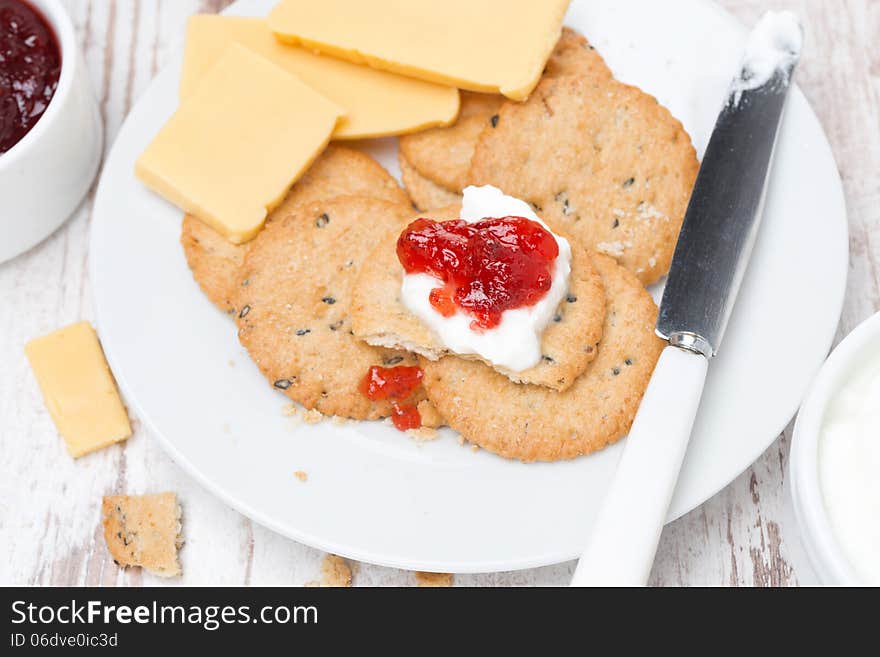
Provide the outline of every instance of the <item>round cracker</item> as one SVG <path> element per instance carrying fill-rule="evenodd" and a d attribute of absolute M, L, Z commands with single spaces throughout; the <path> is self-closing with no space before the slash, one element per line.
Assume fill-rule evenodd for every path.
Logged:
<path fill-rule="evenodd" d="M 663 345 L 654 333 L 657 308 L 649 294 L 633 275 L 605 256 L 595 256 L 594 260 L 603 280 L 608 301 L 604 335 L 596 358 L 571 388 L 562 393 L 536 386 L 516 384 L 481 363 L 448 356 L 436 362 L 423 359 L 424 383 L 429 398 L 451 427 L 469 441 L 504 457 L 530 461 L 554 461 L 591 453 L 616 441 L 628 432 Z"/>
<path fill-rule="evenodd" d="M 569 240 L 572 249 L 571 270 L 567 295 L 560 304 L 553 319 L 543 332 L 541 342 L 542 360 L 536 365 L 520 372 L 489 365 L 515 382 L 545 386 L 560 391 L 568 389 L 597 355 L 597 345 L 602 337 L 606 307 L 605 294 L 601 278 L 594 265 L 590 253 L 574 240 Z M 400 297 L 401 283 L 404 272 L 396 253 L 397 238 L 401 234 L 398 229 L 383 237 L 361 269 L 354 288 L 352 307 L 352 328 L 356 336 L 370 344 L 407 349 L 433 360 L 451 354 L 432 330 L 407 309 Z M 453 206 L 434 213 L 434 218 L 441 220 L 459 217 L 461 206 Z M 463 358 L 487 362 L 476 355 L 467 354 Z"/>
<path fill-rule="evenodd" d="M 292 188 L 278 207 L 268 214 L 267 222 L 286 214 L 299 205 L 343 195 L 359 195 L 382 199 L 399 204 L 408 203 L 407 196 L 394 179 L 380 164 L 364 153 L 348 148 L 330 145 Z M 188 213 L 182 221 L 181 241 L 187 261 L 200 288 L 216 306 L 225 312 L 231 313 L 235 310 L 231 300 L 237 280 L 237 273 L 249 245 L 236 245 L 229 242 L 221 234 Z"/>
<path fill-rule="evenodd" d="M 409 183 L 406 178 L 407 173 L 402 162 L 400 167 L 404 172 L 404 182 L 417 206 L 421 209 L 446 206 L 455 200 L 435 198 L 431 195 L 442 196 L 443 192 L 457 193 L 470 183 L 470 166 L 475 147 L 481 133 L 497 123 L 501 106 L 507 102 L 502 96 L 462 91 L 459 117 L 454 125 L 424 131 L 400 138 L 401 160 L 405 159 L 411 170 Z M 601 57 L 582 35 L 569 28 L 563 28 L 561 36 L 547 62 L 544 77 L 575 74 L 602 79 L 611 78 L 611 72 Z M 419 204 L 418 197 L 425 201 L 426 205 Z M 422 180 L 415 179 L 414 174 L 418 174 Z M 437 189 L 430 189 L 433 182 Z"/>
<path fill-rule="evenodd" d="M 352 336 L 350 313 L 352 288 L 359 269 L 376 244 L 378 236 L 405 225 L 412 213 L 411 206 L 363 197 L 344 196 L 299 206 L 268 224 L 252 242 L 239 275 L 240 283 L 234 300 L 240 341 L 271 384 L 293 400 L 324 414 L 359 419 L 375 419 L 388 416 L 392 410 L 388 401 L 372 402 L 359 392 L 359 385 L 371 365 L 417 365 L 415 357 L 407 353 L 369 346 Z"/>
<path fill-rule="evenodd" d="M 491 125 L 503 102 L 503 96 L 462 91 L 459 118 L 451 126 L 432 129 L 404 136 L 399 139 L 400 152 L 418 173 L 424 177 L 451 192 L 459 192 L 467 185 L 471 159 L 477 139 L 484 128 Z"/>
<path fill-rule="evenodd" d="M 247 244 L 233 244 L 218 232 L 192 215 L 185 214 L 182 221 L 180 241 L 188 264 L 195 279 L 202 291 L 217 308 L 228 313 L 235 312 L 231 299 L 236 284 L 238 271 L 243 261 L 247 248 Z"/>
<path fill-rule="evenodd" d="M 461 202 L 461 194 L 452 192 L 423 176 L 407 161 L 402 151 L 399 151 L 399 159 L 403 184 L 415 208 L 420 211 L 431 211 Z"/>
<path fill-rule="evenodd" d="M 561 36 L 547 61 L 544 71 L 544 77 L 557 77 L 565 75 L 581 75 L 598 79 L 607 79 L 613 77 L 611 72 L 604 60 L 583 35 L 568 27 L 564 27 Z"/>
<path fill-rule="evenodd" d="M 695 151 L 680 122 L 652 97 L 634 87 L 609 79 L 566 76 L 544 79 L 524 104 L 505 103 L 496 129 L 483 132 L 475 150 L 471 174 L 474 185 L 493 184 L 510 195 L 530 201 L 552 226 L 575 237 L 590 248 L 614 257 L 647 285 L 659 279 L 668 269 L 698 168 Z"/>

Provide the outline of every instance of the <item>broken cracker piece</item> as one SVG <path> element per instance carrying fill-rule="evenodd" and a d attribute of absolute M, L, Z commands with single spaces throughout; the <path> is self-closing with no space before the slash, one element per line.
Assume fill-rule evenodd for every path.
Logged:
<path fill-rule="evenodd" d="M 102 506 L 102 521 L 105 539 L 109 551 L 115 562 L 122 567 L 139 566 L 158 576 L 172 577 L 181 575 L 181 566 L 178 557 L 178 551 L 183 542 L 181 535 L 181 510 L 175 493 L 168 492 L 151 495 L 124 495 L 104 496 Z"/>
<path fill-rule="evenodd" d="M 324 559 L 321 566 L 321 586 L 326 587 L 350 587 L 352 584 L 352 575 L 350 566 L 344 559 L 336 555 L 331 554 L 327 554 Z"/>
<path fill-rule="evenodd" d="M 300 481 L 305 483 L 308 479 L 308 475 L 307 472 L 300 470 L 294 472 L 294 476 Z"/>
<path fill-rule="evenodd" d="M 415 575 L 416 580 L 419 587 L 452 587 L 453 575 L 448 573 L 416 572 Z"/>

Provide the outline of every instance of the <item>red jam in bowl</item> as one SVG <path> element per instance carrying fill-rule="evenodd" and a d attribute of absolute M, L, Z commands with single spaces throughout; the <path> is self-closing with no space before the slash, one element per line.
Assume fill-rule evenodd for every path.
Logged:
<path fill-rule="evenodd" d="M 391 400 L 392 412 L 391 419 L 396 428 L 402 431 L 419 428 L 421 424 L 421 416 L 416 406 L 407 401 L 421 384 L 423 373 L 419 367 L 413 366 L 384 367 L 378 366 L 371 366 L 361 383 L 360 390 L 370 401 Z"/>
<path fill-rule="evenodd" d="M 45 111 L 58 85 L 61 67 L 61 56 L 59 44 L 51 27 L 39 11 L 23 0 L 0 0 L 0 155 L 9 150 L 31 130 Z"/>
<path fill-rule="evenodd" d="M 424 217 L 412 222 L 398 238 L 397 255 L 406 273 L 426 273 L 442 281 L 446 285 L 434 289 L 430 295 L 430 303 L 443 316 L 451 316 L 460 308 L 474 317 L 470 327 L 475 330 L 490 329 L 498 325 L 505 310 L 534 305 L 549 291 L 552 283 L 553 265 L 559 253 L 558 244 L 552 234 L 539 223 L 522 217 L 486 218 L 474 223 L 456 220 L 438 222 Z"/>

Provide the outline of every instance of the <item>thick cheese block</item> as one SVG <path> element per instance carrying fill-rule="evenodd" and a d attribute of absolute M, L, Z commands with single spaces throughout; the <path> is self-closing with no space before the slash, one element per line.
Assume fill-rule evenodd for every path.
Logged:
<path fill-rule="evenodd" d="M 537 83 L 547 59 L 560 35 L 562 22 L 570 0 L 369 0 L 282 0 L 269 15 L 269 25 L 279 39 L 287 43 L 300 44 L 325 54 L 438 83 L 480 92 L 500 93 L 514 100 L 524 100 Z"/>
<path fill-rule="evenodd" d="M 45 403 L 72 456 L 78 457 L 127 438 L 132 434 L 129 420 L 95 332 L 88 322 L 80 322 L 31 341 L 24 348 L 44 397 Z"/>
<path fill-rule="evenodd" d="M 202 220 L 234 243 L 245 243 L 259 232 L 268 212 L 281 201 L 290 187 L 325 147 L 343 110 L 278 65 L 238 44 L 231 44 L 194 90 L 185 99 L 136 162 L 135 172 L 144 183 L 179 207 Z"/>
<path fill-rule="evenodd" d="M 336 58 L 320 56 L 305 49 L 280 43 L 273 35 L 265 19 L 208 15 L 196 15 L 188 21 L 180 90 L 181 98 L 186 98 L 196 87 L 203 76 L 223 53 L 230 43 L 239 43 L 301 78 L 307 84 L 342 107 L 346 116 L 338 125 L 333 135 L 333 139 L 353 139 L 402 134 L 451 123 L 456 118 L 459 107 L 458 89 L 356 65 Z"/>

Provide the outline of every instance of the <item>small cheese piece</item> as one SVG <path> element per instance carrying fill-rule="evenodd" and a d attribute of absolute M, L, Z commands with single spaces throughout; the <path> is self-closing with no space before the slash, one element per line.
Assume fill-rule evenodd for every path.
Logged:
<path fill-rule="evenodd" d="M 129 420 L 95 332 L 88 322 L 79 322 L 31 341 L 25 347 L 25 352 L 43 394 L 46 405 L 72 456 L 78 457 L 125 439 L 132 434 Z"/>
<path fill-rule="evenodd" d="M 282 0 L 269 15 L 269 25 L 279 39 L 287 43 L 300 44 L 321 53 L 441 84 L 447 84 L 478 92 L 500 93 L 514 100 L 524 100 L 538 82 L 547 59 L 560 36 L 562 21 L 571 0 L 342 0 Z"/>
<path fill-rule="evenodd" d="M 459 95 L 457 89 L 357 65 L 331 57 L 323 57 L 305 49 L 283 44 L 275 39 L 265 19 L 211 15 L 196 15 L 188 21 L 180 90 L 180 98 L 186 98 L 197 86 L 201 79 L 231 43 L 239 43 L 299 77 L 307 84 L 342 107 L 346 115 L 333 132 L 333 139 L 356 139 L 410 133 L 431 127 L 448 125 L 457 118 L 459 106 Z"/>
<path fill-rule="evenodd" d="M 325 147 L 343 110 L 297 78 L 268 60 L 238 44 L 231 44 L 193 92 L 188 96 L 137 160 L 135 174 L 148 186 L 187 212 L 194 215 L 237 244 L 249 241 L 260 229 L 268 212 L 280 203 L 291 186 Z"/>

